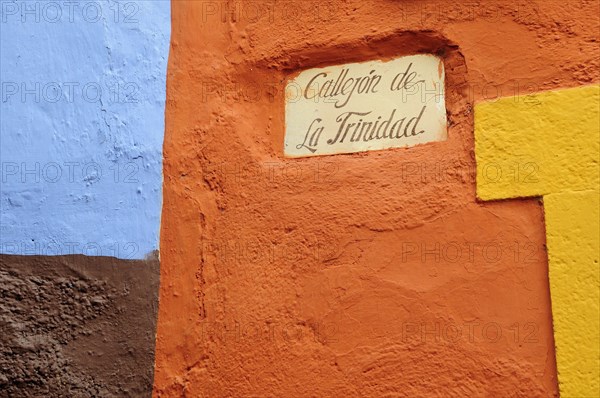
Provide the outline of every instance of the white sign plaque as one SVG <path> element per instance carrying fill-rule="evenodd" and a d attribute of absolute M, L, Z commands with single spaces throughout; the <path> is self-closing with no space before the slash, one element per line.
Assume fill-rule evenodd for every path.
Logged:
<path fill-rule="evenodd" d="M 411 55 L 390 60 L 347 64 L 307 70 L 302 72 L 286 84 L 285 144 L 284 152 L 286 157 L 302 157 L 366 151 L 409 146 L 435 141 L 444 141 L 447 137 L 447 125 L 445 104 L 444 65 L 440 58 L 432 55 Z"/>

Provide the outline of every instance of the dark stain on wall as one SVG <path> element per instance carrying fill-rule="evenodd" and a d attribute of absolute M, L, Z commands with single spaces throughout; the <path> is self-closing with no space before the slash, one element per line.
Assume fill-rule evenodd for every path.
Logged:
<path fill-rule="evenodd" d="M 0 397 L 68 397 L 151 396 L 153 380 L 154 355 L 159 279 L 159 262 L 157 252 L 145 260 L 121 260 L 109 257 L 63 256 L 24 256 L 0 255 Z"/>

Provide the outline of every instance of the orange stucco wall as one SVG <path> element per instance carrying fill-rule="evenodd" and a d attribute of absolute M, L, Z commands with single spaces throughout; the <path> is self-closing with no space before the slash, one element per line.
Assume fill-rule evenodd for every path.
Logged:
<path fill-rule="evenodd" d="M 172 49 L 169 61 L 164 158 L 164 197 L 161 233 L 161 282 L 154 391 L 156 396 L 256 397 L 397 396 L 554 396 L 558 394 L 543 210 L 538 198 L 479 203 L 476 195 L 472 104 L 514 94 L 516 101 L 529 101 L 529 92 L 588 84 L 598 78 L 597 1 L 553 2 L 464 2 L 363 1 L 230 3 L 172 0 Z M 290 160 L 283 157 L 284 106 L 283 89 L 286 79 L 305 68 L 392 57 L 425 52 L 437 54 L 445 60 L 449 140 L 402 149 Z"/>

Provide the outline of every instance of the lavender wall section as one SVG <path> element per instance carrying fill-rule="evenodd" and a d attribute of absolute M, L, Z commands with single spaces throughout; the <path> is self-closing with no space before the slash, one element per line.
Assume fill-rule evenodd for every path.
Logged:
<path fill-rule="evenodd" d="M 12 1 L 0 0 L 1 139 L 0 143 L 1 183 L 0 253 L 30 255 L 80 254 L 110 256 L 121 258 L 144 258 L 148 253 L 158 249 L 161 207 L 162 161 L 166 72 L 170 35 L 170 1 Z"/>

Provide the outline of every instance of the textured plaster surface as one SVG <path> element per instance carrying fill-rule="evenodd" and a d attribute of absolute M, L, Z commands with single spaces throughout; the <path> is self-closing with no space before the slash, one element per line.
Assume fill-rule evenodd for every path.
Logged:
<path fill-rule="evenodd" d="M 578 86 L 594 82 L 598 75 L 598 2 L 475 2 L 431 3 L 332 1 L 315 13 L 316 2 L 278 2 L 272 12 L 252 19 L 226 9 L 227 3 L 216 2 L 217 11 L 200 2 L 172 1 L 173 33 L 168 78 L 164 171 L 164 207 L 161 231 L 161 281 L 154 396 L 320 396 L 447 396 L 542 397 L 558 395 L 551 313 L 543 207 L 537 198 L 489 203 L 476 201 L 472 103 L 515 93 L 525 102 L 529 93 L 552 88 Z M 422 52 L 437 54 L 444 59 L 447 86 L 448 140 L 405 149 L 307 159 L 283 158 L 284 109 L 283 88 L 288 77 L 308 68 L 373 59 L 385 59 Z M 503 248 L 499 258 L 493 253 L 496 244 Z M 479 247 L 470 257 L 468 247 Z"/>
<path fill-rule="evenodd" d="M 551 295 L 559 384 L 562 397 L 596 397 L 600 395 L 600 277 L 599 273 L 600 231 L 599 202 L 600 86 L 589 86 L 565 90 L 545 92 L 531 96 L 531 104 L 517 103 L 511 98 L 504 98 L 494 103 L 480 104 L 475 107 L 476 149 L 478 176 L 478 196 L 487 199 L 500 199 L 525 196 L 543 196 L 548 250 Z M 497 170 L 512 171 L 501 176 L 497 174 Z"/>
<path fill-rule="evenodd" d="M 561 396 L 566 398 L 591 397 L 600 396 L 600 326 L 600 287 L 599 266 L 600 238 L 599 191 L 592 191 L 551 194 L 544 197 L 544 204 L 550 265 L 550 283 L 551 287 L 554 331 L 556 344 L 558 373 Z"/>
<path fill-rule="evenodd" d="M 511 97 L 503 98 L 496 101 L 478 104 L 475 109 L 476 143 L 476 154 L 478 161 L 478 196 L 484 200 L 531 196 L 541 196 L 551 193 L 597 189 L 600 183 L 599 173 L 600 133 L 600 86 L 588 86 L 579 88 L 533 94 L 524 102 Z"/>
<path fill-rule="evenodd" d="M 147 254 L 157 249 L 161 207 L 162 165 L 166 68 L 170 35 L 170 1 L 98 1 L 80 2 L 2 1 L 0 31 L 0 70 L 2 89 L 0 127 L 2 132 L 0 149 L 1 167 L 1 253 L 28 255 L 80 254 L 142 259 Z"/>
<path fill-rule="evenodd" d="M 125 261 L 107 257 L 67 256 L 42 257 L 0 255 L 0 397 L 139 397 L 150 396 L 152 387 L 159 270 L 157 258 Z"/>

